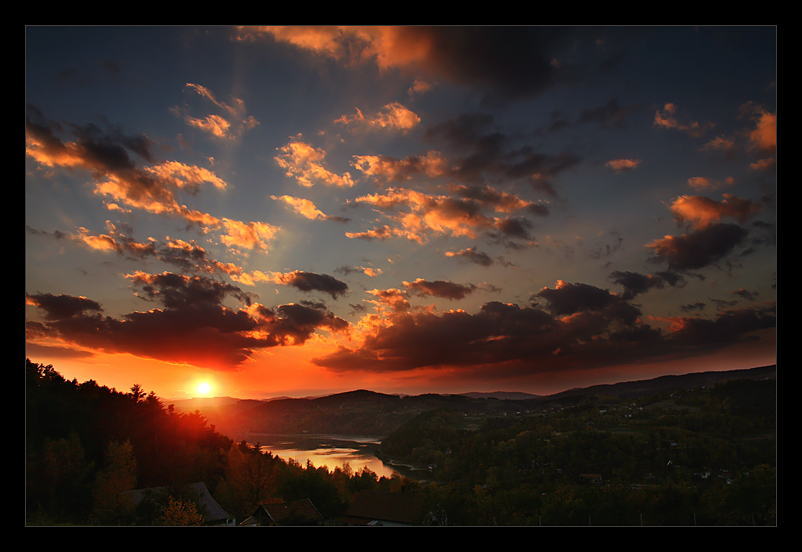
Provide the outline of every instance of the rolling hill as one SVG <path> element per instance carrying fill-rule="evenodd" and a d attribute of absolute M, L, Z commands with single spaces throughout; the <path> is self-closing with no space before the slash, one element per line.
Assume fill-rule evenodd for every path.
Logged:
<path fill-rule="evenodd" d="M 261 433 L 285 434 L 316 433 L 383 436 L 387 435 L 422 412 L 441 409 L 452 409 L 471 415 L 501 415 L 545 409 L 559 402 L 571 402 L 590 395 L 603 395 L 609 397 L 629 398 L 700 387 L 735 379 L 757 379 L 776 378 L 776 365 L 750 369 L 696 373 L 575 389 L 548 396 L 538 396 L 512 392 L 506 393 L 427 394 L 412 396 L 404 396 L 380 393 L 367 390 L 358 390 L 313 398 L 285 398 L 266 401 L 228 398 L 182 401 L 174 405 L 177 410 L 200 411 L 218 431 L 236 440 L 248 434 Z"/>

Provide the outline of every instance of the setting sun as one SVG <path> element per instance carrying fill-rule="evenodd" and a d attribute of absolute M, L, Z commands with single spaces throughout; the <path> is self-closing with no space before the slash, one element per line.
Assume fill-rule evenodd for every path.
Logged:
<path fill-rule="evenodd" d="M 198 387 L 198 392 L 205 395 L 209 393 L 211 388 L 209 384 L 207 383 L 200 383 Z"/>

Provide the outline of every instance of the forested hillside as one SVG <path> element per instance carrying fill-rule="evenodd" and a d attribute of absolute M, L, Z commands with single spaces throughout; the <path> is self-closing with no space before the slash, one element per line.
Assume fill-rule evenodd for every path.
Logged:
<path fill-rule="evenodd" d="M 772 525 L 776 524 L 776 379 L 745 379 L 725 381 L 716 385 L 626 399 L 601 395 L 573 395 L 561 403 L 551 403 L 551 409 L 487 418 L 477 430 L 470 427 L 476 420 L 462 412 L 447 409 L 423 413 L 383 440 L 379 456 L 430 466 L 438 483 L 439 503 L 450 524 L 575 525 Z"/>
<path fill-rule="evenodd" d="M 364 421 L 379 411 L 393 429 L 383 441 L 379 455 L 430 467 L 436 483 L 420 484 L 399 477 L 379 478 L 368 470 L 304 466 L 282 460 L 223 434 L 200 411 L 179 413 L 136 385 L 126 393 L 88 382 L 67 381 L 54 368 L 26 361 L 26 524 L 31 525 L 186 525 L 202 523 L 191 496 L 182 495 L 182 485 L 202 481 L 229 515 L 242 520 L 260 503 L 310 499 L 329 524 L 337 524 L 359 490 L 382 490 L 417 494 L 423 507 L 420 525 L 775 525 L 777 495 L 776 382 L 774 378 L 741 379 L 728 377 L 717 385 L 624 396 L 579 393 L 529 402 L 447 396 L 396 397 L 361 391 L 319 399 L 272 405 L 274 414 L 294 411 L 308 422 L 332 412 Z M 123 491 L 160 486 L 171 488 L 172 500 L 157 511 L 136 509 L 118 499 Z"/>
<path fill-rule="evenodd" d="M 203 481 L 216 500 L 231 516 L 241 520 L 252 513 L 259 502 L 282 502 L 310 498 L 325 519 L 335 519 L 343 514 L 354 493 L 364 489 L 399 489 L 403 481 L 380 479 L 367 470 L 355 473 L 347 469 L 328 470 L 286 462 L 241 443 L 237 444 L 211 426 L 200 412 L 177 414 L 169 405 L 165 407 L 157 397 L 135 385 L 126 393 L 104 387 L 91 380 L 83 383 L 67 380 L 51 367 L 26 361 L 26 525 L 190 525 L 201 524 L 192 496 L 184 496 L 183 485 Z M 171 499 L 162 510 L 135 509 L 120 499 L 121 493 L 131 489 L 168 487 Z"/>

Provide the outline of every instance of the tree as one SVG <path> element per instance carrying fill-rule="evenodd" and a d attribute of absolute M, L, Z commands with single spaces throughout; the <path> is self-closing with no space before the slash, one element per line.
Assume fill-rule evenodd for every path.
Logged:
<path fill-rule="evenodd" d="M 39 507 L 57 518 L 72 521 L 82 521 L 78 514 L 87 511 L 90 498 L 89 487 L 89 477 L 94 467 L 92 462 L 86 460 L 84 450 L 77 434 L 73 432 L 66 438 L 46 441 L 40 454 L 27 473 L 30 497 L 34 497 Z"/>
<path fill-rule="evenodd" d="M 167 504 L 164 509 L 162 516 L 159 519 L 159 525 L 168 526 L 199 526 L 203 525 L 203 516 L 198 512 L 196 504 L 190 500 L 173 498 L 175 497 L 169 495 Z"/>
<path fill-rule="evenodd" d="M 276 478 L 275 467 L 276 459 L 269 453 L 262 453 L 257 446 L 251 447 L 244 441 L 237 446 L 231 447 L 228 453 L 228 463 L 225 473 L 225 480 L 218 485 L 218 498 L 227 510 L 240 515 L 249 515 L 260 502 L 267 502 L 276 495 Z"/>
<path fill-rule="evenodd" d="M 129 520 L 133 510 L 133 505 L 126 497 L 125 492 L 132 490 L 136 487 L 136 463 L 131 442 L 127 440 L 122 443 L 112 441 L 107 444 L 106 467 L 97 474 L 93 492 L 94 501 L 92 515 L 92 522 L 96 524 L 116 524 Z"/>

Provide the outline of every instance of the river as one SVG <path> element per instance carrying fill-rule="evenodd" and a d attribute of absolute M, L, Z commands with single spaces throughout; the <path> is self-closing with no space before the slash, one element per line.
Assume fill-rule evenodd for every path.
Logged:
<path fill-rule="evenodd" d="M 402 464 L 387 464 L 375 456 L 382 438 L 378 436 L 365 436 L 318 434 L 274 434 L 250 433 L 244 438 L 250 446 L 259 445 L 261 451 L 268 451 L 285 461 L 293 460 L 304 466 L 309 462 L 317 468 L 324 466 L 331 471 L 338 467 L 343 468 L 347 463 L 354 473 L 365 467 L 380 477 L 402 476 L 418 481 L 429 481 L 431 476 L 429 471 Z"/>

